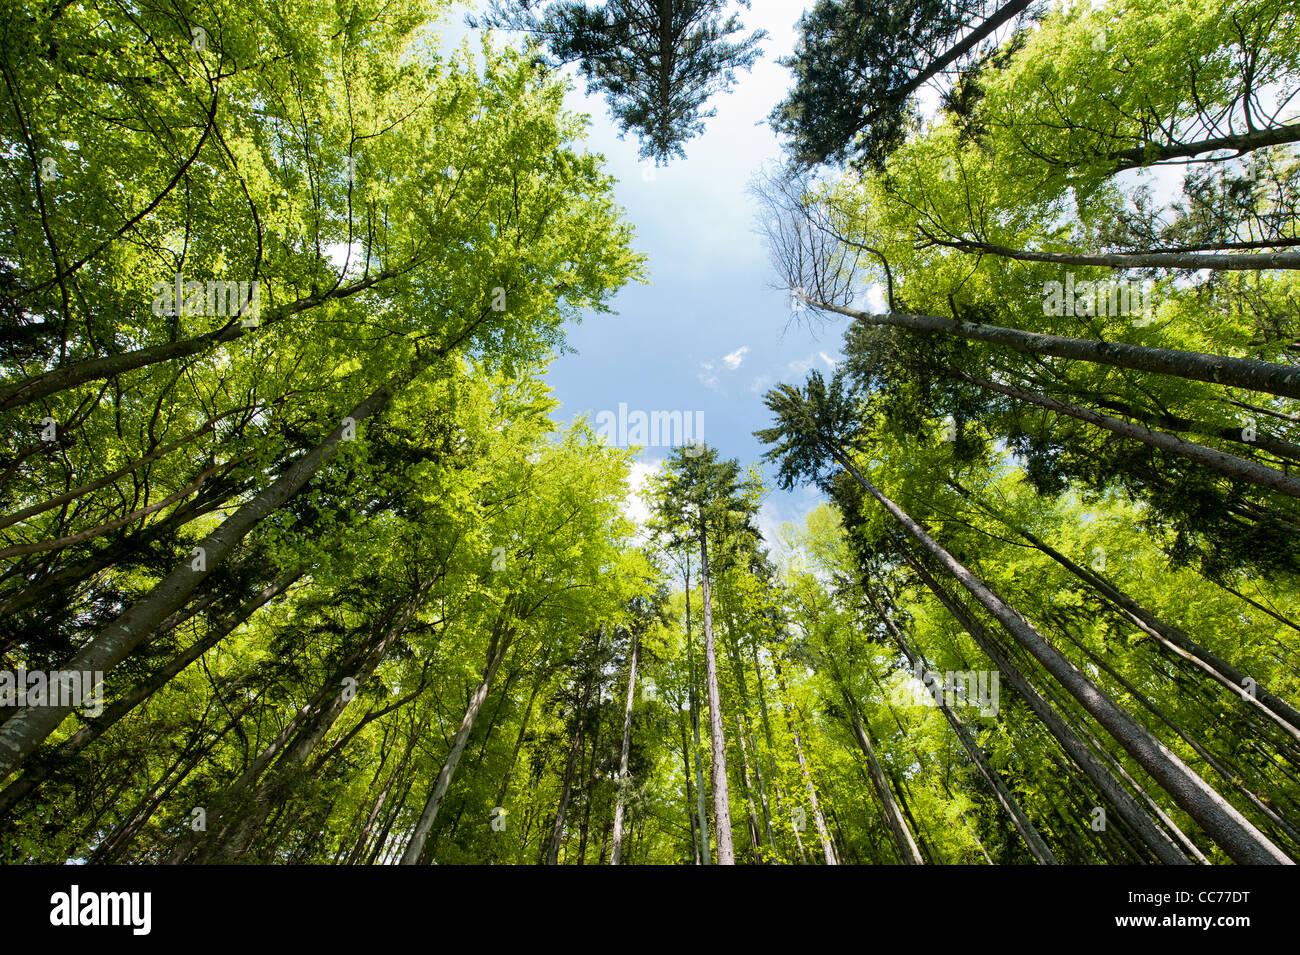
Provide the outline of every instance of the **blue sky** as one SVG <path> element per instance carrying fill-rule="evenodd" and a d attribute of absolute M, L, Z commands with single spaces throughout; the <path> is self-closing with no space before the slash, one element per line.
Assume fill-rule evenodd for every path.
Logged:
<path fill-rule="evenodd" d="M 650 284 L 626 286 L 612 303 L 617 315 L 599 315 L 569 329 L 569 343 L 578 353 L 559 357 L 547 377 L 560 403 L 561 420 L 617 409 L 703 412 L 704 441 L 745 465 L 758 462 L 764 447 L 751 434 L 771 422 L 761 394 L 777 381 L 801 382 L 811 366 L 827 370 L 839 355 L 842 321 L 815 330 L 791 323 L 789 293 L 772 288 L 777 280 L 755 226 L 756 207 L 746 191 L 752 176 L 781 157 L 780 144 L 764 118 L 789 90 L 791 74 L 776 61 L 791 52 L 805 0 L 756 0 L 751 10 L 739 10 L 747 30 L 764 29 L 763 54 L 750 73 L 742 73 L 734 90 L 711 101 L 717 113 L 706 121 L 706 132 L 686 144 L 686 157 L 658 169 L 638 160 L 635 137 L 620 140 L 602 97 L 588 96 L 573 67 L 574 87 L 565 105 L 591 116 L 587 147 L 606 156 L 608 171 L 617 178 L 616 197 L 636 231 L 635 248 L 648 255 Z M 770 494 L 761 519 L 770 543 L 779 522 L 798 519 L 821 499 L 812 488 L 785 493 L 776 490 L 771 467 L 763 467 Z M 658 467 L 669 449 L 649 446 L 639 456 L 633 480 Z M 453 12 L 443 36 L 451 43 L 466 35 L 463 6 Z"/>

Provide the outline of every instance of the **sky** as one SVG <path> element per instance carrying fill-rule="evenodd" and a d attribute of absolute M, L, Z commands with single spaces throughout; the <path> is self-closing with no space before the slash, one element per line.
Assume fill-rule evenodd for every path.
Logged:
<path fill-rule="evenodd" d="M 714 98 L 704 134 L 686 142 L 686 157 L 659 169 L 639 160 L 635 136 L 621 140 L 602 97 L 588 95 L 574 67 L 565 68 L 575 83 L 565 105 L 592 118 L 586 148 L 604 155 L 606 172 L 616 177 L 615 196 L 635 230 L 634 248 L 648 256 L 648 285 L 627 285 L 610 303 L 616 314 L 596 315 L 567 329 L 568 343 L 577 353 L 557 357 L 546 379 L 561 405 L 556 418 L 565 423 L 584 413 L 594 425 L 601 411 L 680 411 L 703 415 L 703 441 L 746 466 L 759 461 L 765 448 L 751 433 L 772 423 L 761 397 L 776 382 L 801 383 L 810 367 L 828 371 L 841 356 L 839 346 L 847 318 L 814 329 L 792 321 L 789 292 L 774 287 L 778 282 L 755 224 L 756 205 L 746 191 L 753 175 L 782 160 L 781 145 L 765 118 L 791 87 L 791 73 L 776 61 L 793 51 L 797 23 L 807 0 L 757 0 L 749 11 L 738 10 L 747 30 L 767 30 L 762 56 L 749 73 L 741 72 L 731 92 Z M 823 499 L 815 489 L 777 490 L 771 465 L 761 466 L 770 492 L 758 522 L 770 544 L 782 521 L 798 521 Z M 632 470 L 635 485 L 660 466 L 670 448 L 646 447 Z M 447 44 L 475 33 L 462 26 L 467 7 L 459 7 L 441 32 Z M 629 512 L 636 518 L 645 513 L 638 501 L 630 501 Z"/>

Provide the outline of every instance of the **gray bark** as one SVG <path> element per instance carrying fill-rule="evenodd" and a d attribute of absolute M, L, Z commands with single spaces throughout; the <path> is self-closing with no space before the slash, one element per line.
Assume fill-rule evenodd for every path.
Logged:
<path fill-rule="evenodd" d="M 960 718 L 940 694 L 938 705 L 954 732 L 981 774 L 991 786 L 1000 804 L 1005 810 L 1036 860 L 1041 864 L 1057 864 L 1056 859 L 1039 832 L 999 775 L 993 768 Z M 904 635 L 882 607 L 868 594 L 868 599 L 913 667 L 928 669 L 929 665 L 924 656 L 912 648 Z"/>
<path fill-rule="evenodd" d="M 628 772 L 637 663 L 639 647 L 639 634 L 634 630 L 632 636 L 631 650 L 628 673 L 628 686 L 626 698 L 613 830 L 610 865 L 619 865 L 622 858 L 626 793 L 629 782 Z"/>
<path fill-rule="evenodd" d="M 813 307 L 842 314 L 869 325 L 893 326 L 908 329 L 941 332 L 963 338 L 1003 346 L 1026 354 L 1055 356 L 1209 382 L 1300 399 L 1300 367 L 1280 365 L 1263 361 L 1107 341 L 1080 339 L 934 316 L 893 312 L 873 314 L 842 306 L 806 299 Z"/>
<path fill-rule="evenodd" d="M 950 376 L 979 387 L 1089 423 L 1115 434 L 1188 459 L 1225 474 L 1295 497 L 1300 498 L 1300 478 L 1248 459 L 1224 452 L 1162 432 L 1152 430 L 1141 424 L 1109 416 L 1044 395 L 959 372 L 950 372 Z"/>
<path fill-rule="evenodd" d="M 184 605 L 196 588 L 254 527 L 295 495 L 336 451 L 345 429 L 341 421 L 323 441 L 300 458 L 266 489 L 238 509 L 198 545 L 206 555 L 206 570 L 196 571 L 186 560 L 83 648 L 61 669 L 88 672 L 107 672 L 123 660 L 171 614 Z M 24 707 L 0 728 L 0 777 L 18 767 L 63 721 L 72 710 L 71 706 Z M 378 412 L 388 403 L 393 387 L 385 383 L 352 409 L 348 416 L 358 422 Z"/>
<path fill-rule="evenodd" d="M 401 865 L 414 865 L 419 862 L 441 805 L 467 743 L 477 716 L 487 696 L 492 681 L 509 645 L 513 633 L 498 619 L 489 652 L 489 661 L 485 667 L 481 681 L 472 695 L 451 748 L 410 839 L 400 859 Z"/>
<path fill-rule="evenodd" d="M 718 859 L 718 865 L 735 865 L 732 838 L 725 742 L 712 618 L 710 582 L 706 528 L 701 520 L 699 530 L 701 551 L 702 625 L 704 636 L 711 747 L 711 774 Z"/>
<path fill-rule="evenodd" d="M 1029 622 L 929 536 L 914 520 L 866 479 L 837 449 L 834 456 L 885 509 L 988 610 L 1035 659 L 1075 698 L 1221 847 L 1239 864 L 1294 864 L 1285 854 L 1216 791 L 1086 677 L 1033 627 Z"/>

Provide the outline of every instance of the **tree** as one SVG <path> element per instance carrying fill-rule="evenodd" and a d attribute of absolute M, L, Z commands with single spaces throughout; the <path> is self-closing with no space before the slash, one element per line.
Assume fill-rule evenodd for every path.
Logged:
<path fill-rule="evenodd" d="M 838 381 L 828 387 L 815 372 L 805 394 L 786 387 L 769 392 L 768 405 L 778 415 L 779 425 L 760 433 L 764 440 L 778 445 L 771 455 L 781 462 L 782 474 L 793 474 L 801 464 L 813 479 L 818 479 L 825 461 L 832 460 L 851 475 L 888 513 L 1005 627 L 1007 631 L 1057 679 L 1173 797 L 1194 818 L 1237 860 L 1273 864 L 1290 862 L 1279 849 L 1177 757 L 1085 677 L 1020 614 L 954 558 L 908 515 L 869 481 L 849 459 L 842 435 L 831 429 L 849 417 L 849 404 Z"/>
<path fill-rule="evenodd" d="M 712 784 L 719 865 L 734 864 L 725 736 L 713 620 L 712 578 L 709 560 L 709 541 L 747 527 L 751 516 L 743 510 L 740 495 L 744 489 L 737 461 L 719 461 L 715 450 L 705 447 L 678 449 L 665 465 L 665 471 L 655 487 L 653 498 L 658 529 L 674 544 L 688 543 L 699 546 L 703 630 L 709 715 L 709 732 L 712 750 Z"/>
<path fill-rule="evenodd" d="M 848 159 L 879 166 L 907 133 L 909 97 L 944 71 L 973 55 L 983 41 L 1027 10 L 1030 0 L 944 2 L 940 0 L 895 0 L 885 4 L 854 0 L 820 0 L 799 19 L 800 36 L 794 55 L 782 62 L 795 74 L 795 87 L 769 117 L 774 130 L 789 137 L 788 148 L 795 162 L 805 166 Z"/>
<path fill-rule="evenodd" d="M 556 0 L 545 5 L 528 0 L 492 0 L 485 16 L 468 18 L 470 25 L 525 32 L 546 47 L 552 68 L 575 62 L 588 83 L 589 92 L 604 92 L 615 121 L 623 131 L 634 131 L 641 141 L 640 156 L 660 163 L 685 154 L 685 143 L 704 131 L 703 120 L 715 112 L 704 108 L 708 100 L 734 86 L 736 70 L 748 70 L 761 52 L 758 44 L 767 34 L 759 30 L 737 41 L 727 39 L 744 29 L 736 13 L 724 16 L 727 0 L 611 0 L 595 8 L 570 0 Z M 737 0 L 737 6 L 748 8 L 748 0 Z"/>

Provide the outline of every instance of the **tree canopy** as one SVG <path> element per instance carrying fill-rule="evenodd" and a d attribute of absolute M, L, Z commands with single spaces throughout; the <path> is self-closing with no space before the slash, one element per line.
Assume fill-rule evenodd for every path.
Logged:
<path fill-rule="evenodd" d="M 563 410 L 547 378 L 577 321 L 605 322 L 620 290 L 651 275 L 606 159 L 586 147 L 587 119 L 567 110 L 561 65 L 574 63 L 649 158 L 676 158 L 760 47 L 725 2 L 490 3 L 473 22 L 531 34 L 517 47 L 488 32 L 448 51 L 437 37 L 441 0 L 365 0 L 336 4 L 23 3 L 0 33 L 0 861 L 23 864 L 1273 865 L 1300 861 L 1300 327 L 1298 318 L 1300 21 L 1286 0 L 1115 0 L 1097 9 L 1022 3 L 816 0 L 800 22 L 792 89 L 771 115 L 790 162 L 753 182 L 760 231 L 797 321 L 844 327 L 834 367 L 768 387 L 748 459 L 733 434 L 644 457 Z"/>

